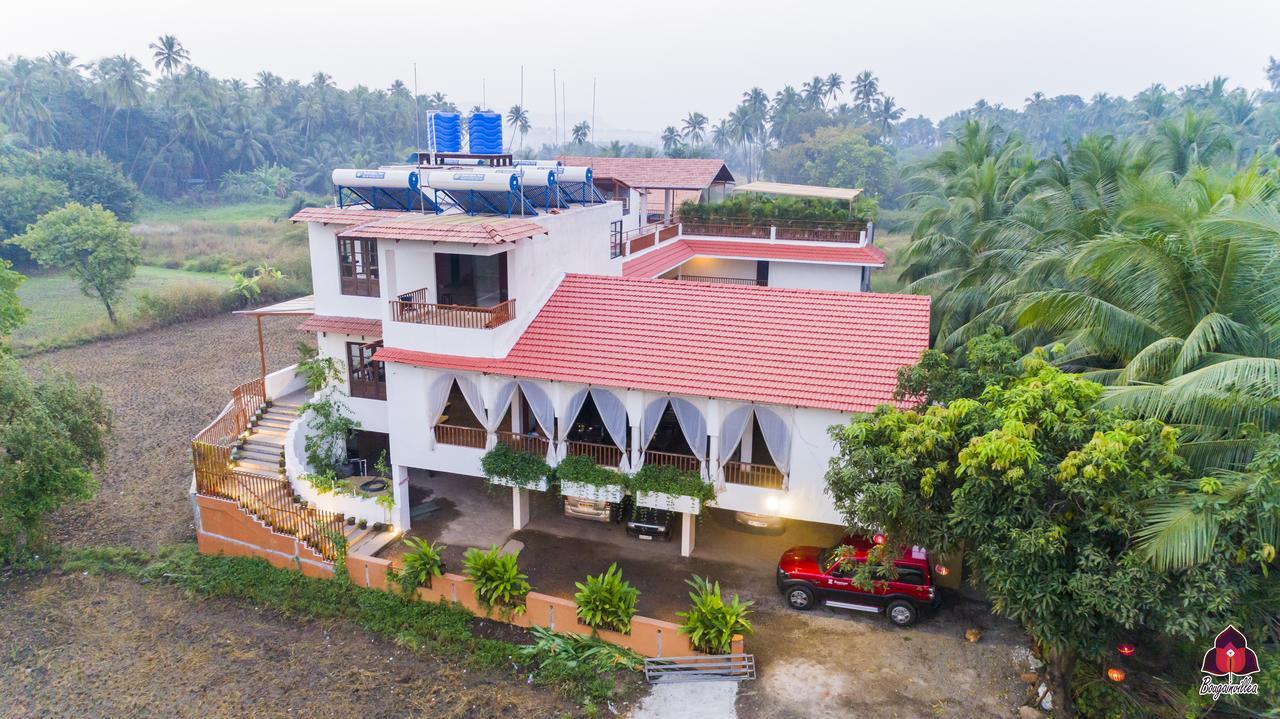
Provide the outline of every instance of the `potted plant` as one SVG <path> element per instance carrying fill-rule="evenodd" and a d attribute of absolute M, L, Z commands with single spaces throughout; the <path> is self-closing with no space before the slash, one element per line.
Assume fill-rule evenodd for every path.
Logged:
<path fill-rule="evenodd" d="M 625 477 L 617 471 L 600 466 L 588 456 L 568 456 L 557 466 L 554 473 L 562 495 L 598 501 L 617 503 L 623 499 Z"/>
<path fill-rule="evenodd" d="M 549 487 L 548 477 L 551 473 L 551 469 L 543 457 L 533 453 L 516 450 L 503 444 L 498 444 L 481 458 L 482 471 L 491 484 L 545 491 Z"/>
<path fill-rule="evenodd" d="M 368 524 L 367 520 L 363 518 L 359 520 L 358 527 L 359 529 L 364 530 L 368 528 Z"/>
<path fill-rule="evenodd" d="M 675 613 L 684 620 L 678 631 L 688 636 L 695 649 L 708 654 L 725 654 L 730 653 L 735 636 L 750 634 L 753 628 L 747 617 L 752 601 L 743 601 L 735 594 L 728 603 L 723 599 L 719 583 L 695 575 L 685 582 L 694 589 L 689 595 L 692 604 L 689 611 Z"/>
<path fill-rule="evenodd" d="M 594 576 L 588 575 L 585 582 L 575 583 L 579 591 L 575 594 L 578 622 L 594 629 L 606 629 L 629 634 L 631 621 L 635 614 L 639 590 L 623 579 L 617 564 L 613 563 L 604 573 Z"/>
<path fill-rule="evenodd" d="M 442 575 L 445 566 L 440 554 L 443 548 L 416 537 L 405 537 L 404 542 L 408 549 L 401 559 L 404 567 L 400 570 L 389 569 L 389 577 L 399 588 L 406 597 L 414 598 L 419 587 L 430 587 L 433 577 Z"/>
<path fill-rule="evenodd" d="M 700 513 L 702 504 L 715 498 L 715 491 L 712 485 L 704 481 L 697 472 L 685 471 L 666 465 L 646 465 L 628 479 L 627 487 L 635 496 L 636 505 L 640 506 L 694 514 Z"/>
<path fill-rule="evenodd" d="M 357 519 L 353 516 L 348 516 L 346 519 L 346 526 L 355 526 Z"/>
<path fill-rule="evenodd" d="M 505 554 L 495 545 L 486 551 L 470 548 L 464 554 L 463 571 L 474 587 L 477 599 L 481 605 L 489 609 L 497 608 L 500 612 L 521 614 L 525 611 L 524 598 L 531 589 L 527 576 L 518 570 L 518 553 Z"/>

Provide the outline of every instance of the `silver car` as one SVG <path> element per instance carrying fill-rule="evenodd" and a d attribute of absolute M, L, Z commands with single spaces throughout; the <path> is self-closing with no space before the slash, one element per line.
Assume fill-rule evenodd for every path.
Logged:
<path fill-rule="evenodd" d="M 573 497 L 564 497 L 564 516 L 606 523 L 615 521 L 617 515 L 614 503 L 601 500 L 595 500 Z"/>

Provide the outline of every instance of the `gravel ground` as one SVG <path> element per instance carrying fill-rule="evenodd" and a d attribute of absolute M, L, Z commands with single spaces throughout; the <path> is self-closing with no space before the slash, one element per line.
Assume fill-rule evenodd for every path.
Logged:
<path fill-rule="evenodd" d="M 38 576 L 0 578 L 0 699 L 0 718 L 115 717 L 370 717 L 540 718 L 578 715 L 578 710 L 552 693 L 507 678 L 479 675 L 376 638 L 344 622 L 308 621 L 284 617 L 237 602 L 192 599 L 169 587 L 147 587 L 127 578 L 47 574 Z"/>
<path fill-rule="evenodd" d="M 124 544 L 144 550 L 195 538 L 188 492 L 191 480 L 190 439 L 214 418 L 230 399 L 231 389 L 259 374 L 256 324 L 252 319 L 230 314 L 34 356 L 25 360 L 29 368 L 50 368 L 69 371 L 79 383 L 99 385 L 115 415 L 106 472 L 100 478 L 103 487 L 92 501 L 67 508 L 50 525 L 54 541 L 76 545 Z M 295 330 L 299 317 L 264 319 L 268 370 L 296 362 L 295 342 L 307 336 Z"/>

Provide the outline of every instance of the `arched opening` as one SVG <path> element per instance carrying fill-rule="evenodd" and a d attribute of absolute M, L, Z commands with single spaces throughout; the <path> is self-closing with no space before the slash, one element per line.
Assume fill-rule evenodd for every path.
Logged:
<path fill-rule="evenodd" d="M 436 443 L 483 449 L 486 444 L 487 433 L 481 416 L 484 412 L 477 389 L 470 381 L 459 377 L 447 376 L 439 379 L 433 387 L 428 410 L 434 412 L 433 429 Z"/>
<path fill-rule="evenodd" d="M 560 427 L 566 455 L 589 456 L 602 466 L 613 467 L 623 467 L 630 447 L 629 425 L 625 408 L 617 397 L 606 390 L 593 389 L 580 392 L 571 399 L 566 415 L 571 415 L 572 419 L 564 422 Z"/>
<path fill-rule="evenodd" d="M 725 483 L 774 489 L 785 489 L 790 445 L 789 429 L 778 415 L 764 407 L 741 407 L 727 414 L 721 436 L 721 465 Z"/>

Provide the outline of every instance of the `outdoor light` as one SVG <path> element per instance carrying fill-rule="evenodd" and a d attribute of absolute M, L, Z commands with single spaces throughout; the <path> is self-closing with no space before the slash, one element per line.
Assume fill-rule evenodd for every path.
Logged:
<path fill-rule="evenodd" d="M 882 545 L 886 542 L 886 538 L 884 534 L 878 533 L 873 536 L 873 542 L 878 545 Z"/>
<path fill-rule="evenodd" d="M 1133 655 L 1136 651 L 1135 645 L 1128 643 L 1121 643 L 1116 646 L 1116 650 L 1122 655 L 1127 657 Z"/>
<path fill-rule="evenodd" d="M 949 568 L 948 568 L 942 564 L 937 564 L 934 569 L 937 574 L 941 576 L 947 576 L 949 573 Z"/>
<path fill-rule="evenodd" d="M 1107 670 L 1106 674 L 1108 679 L 1114 682 L 1119 683 L 1124 681 L 1126 677 L 1126 673 L 1121 669 L 1114 667 L 1112 667 Z"/>

